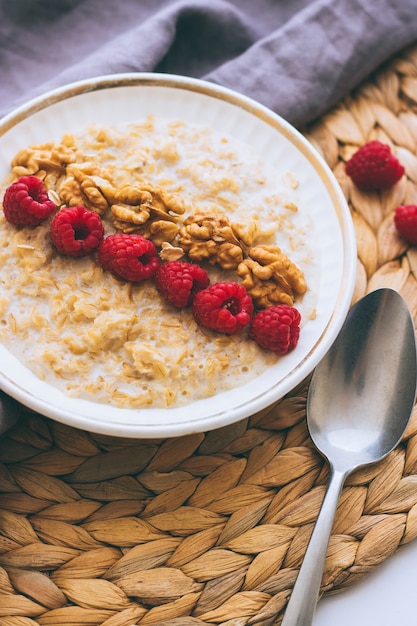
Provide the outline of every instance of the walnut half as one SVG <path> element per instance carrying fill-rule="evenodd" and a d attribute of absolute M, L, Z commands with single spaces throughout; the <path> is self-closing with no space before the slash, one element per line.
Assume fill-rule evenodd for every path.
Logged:
<path fill-rule="evenodd" d="M 35 175 L 43 180 L 48 191 L 54 188 L 57 182 L 65 173 L 67 166 L 76 160 L 75 146 L 50 142 L 44 144 L 34 145 L 23 149 L 18 152 L 13 159 L 11 164 L 13 173 L 17 178 L 28 175 Z"/>
<path fill-rule="evenodd" d="M 156 245 L 160 245 L 164 242 L 172 242 L 178 234 L 178 216 L 183 214 L 185 210 L 182 200 L 178 197 L 152 185 L 142 183 L 138 185 L 126 185 L 115 191 L 111 200 L 111 209 L 113 225 L 118 230 L 124 233 L 137 233 L 152 240 Z"/>
<path fill-rule="evenodd" d="M 66 205 L 71 206 L 82 205 L 100 215 L 104 214 L 110 205 L 97 183 L 97 179 L 105 175 L 100 167 L 93 163 L 86 162 L 68 165 L 65 178 L 60 181 L 57 187 L 58 194 Z"/>
<path fill-rule="evenodd" d="M 239 225 L 234 226 L 225 215 L 210 215 L 200 213 L 186 218 L 179 232 L 178 244 L 187 254 L 190 259 L 197 262 L 207 261 L 212 265 L 217 264 L 225 270 L 236 269 L 243 259 L 248 243 L 252 242 L 258 227 L 253 223 L 245 230 Z"/>
<path fill-rule="evenodd" d="M 264 308 L 277 304 L 284 304 L 293 305 L 296 297 L 305 293 L 307 288 L 303 272 L 284 254 L 278 246 L 257 245 L 249 250 L 249 256 L 238 265 L 237 273 L 242 278 L 242 282 L 258 308 Z"/>

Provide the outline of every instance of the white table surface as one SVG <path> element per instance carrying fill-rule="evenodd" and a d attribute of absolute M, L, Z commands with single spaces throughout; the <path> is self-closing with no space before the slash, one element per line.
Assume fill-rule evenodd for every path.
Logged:
<path fill-rule="evenodd" d="M 319 601 L 313 622 L 313 626 L 417 626 L 417 538 L 410 543 L 399 548 L 397 552 L 382 563 L 360 581 L 336 594 L 326 596 Z"/>

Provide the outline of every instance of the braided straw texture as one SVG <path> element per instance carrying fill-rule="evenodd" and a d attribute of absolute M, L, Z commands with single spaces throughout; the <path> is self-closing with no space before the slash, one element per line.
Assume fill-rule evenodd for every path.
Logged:
<path fill-rule="evenodd" d="M 103 626 L 158 625 L 199 626 L 218 624 L 232 626 L 279 624 L 316 519 L 328 479 L 328 466 L 313 448 L 306 429 L 305 409 L 308 380 L 274 406 L 244 421 L 219 430 L 173 439 L 139 441 L 89 434 L 26 412 L 20 423 L 0 443 L 0 626 Z M 349 201 L 357 236 L 359 264 L 354 301 L 378 286 L 391 286 L 402 293 L 415 317 L 417 313 L 417 249 L 408 249 L 395 233 L 392 213 L 399 203 L 417 204 L 417 48 L 408 49 L 391 61 L 320 120 L 304 131 L 333 169 Z M 343 489 L 329 547 L 321 593 L 336 591 L 355 583 L 417 534 L 417 409 L 400 446 L 379 464 L 351 475 Z M 406 175 L 390 192 L 360 193 L 345 176 L 344 161 L 362 144 L 375 137 L 391 145 L 406 169 Z"/>

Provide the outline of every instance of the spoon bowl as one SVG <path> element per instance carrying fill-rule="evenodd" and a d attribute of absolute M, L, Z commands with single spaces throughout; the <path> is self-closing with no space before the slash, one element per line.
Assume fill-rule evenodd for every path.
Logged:
<path fill-rule="evenodd" d="M 330 466 L 330 479 L 320 512 L 281 626 L 309 626 L 312 622 L 320 588 L 327 548 L 340 493 L 347 476 L 358 468 L 381 460 L 398 445 L 407 426 L 416 398 L 417 356 L 414 323 L 407 305 L 399 293 L 391 289 L 383 288 L 372 292 L 363 298 L 351 309 L 337 338 L 315 370 L 310 384 L 307 401 L 307 423 L 312 440 L 321 454 L 327 458 Z"/>
<path fill-rule="evenodd" d="M 381 459 L 395 447 L 403 435 L 415 398 L 416 372 L 416 352 L 413 323 L 409 311 L 402 298 L 395 290 L 381 289 L 369 294 L 352 309 L 338 338 L 315 370 L 309 390 L 307 408 L 307 421 L 311 437 L 317 448 L 339 469 L 370 463 Z"/>

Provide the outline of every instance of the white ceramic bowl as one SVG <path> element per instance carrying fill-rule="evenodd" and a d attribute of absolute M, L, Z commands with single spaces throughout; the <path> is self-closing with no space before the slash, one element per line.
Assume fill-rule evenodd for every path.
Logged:
<path fill-rule="evenodd" d="M 320 278 L 317 286 L 317 317 L 305 324 L 297 348 L 252 382 L 207 399 L 193 402 L 184 407 L 165 409 L 124 409 L 69 397 L 47 382 L 41 381 L 0 345 L 0 387 L 25 405 L 55 420 L 92 432 L 140 438 L 168 437 L 209 430 L 230 424 L 261 410 L 286 394 L 306 377 L 324 355 L 336 337 L 349 309 L 356 275 L 356 244 L 350 213 L 342 192 L 331 171 L 310 143 L 287 122 L 260 104 L 237 93 L 204 81 L 170 75 L 145 73 L 113 75 L 82 81 L 57 89 L 29 102 L 0 121 L 0 178 L 4 178 L 10 166 L 10 160 L 19 149 L 31 144 L 59 140 L 65 132 L 77 132 L 94 122 L 100 125 L 112 125 L 122 122 L 135 122 L 151 114 L 205 125 L 233 136 L 251 146 L 268 164 L 278 168 L 285 162 L 285 168 L 294 172 L 299 180 L 300 210 L 309 211 L 314 221 L 316 245 L 320 255 Z"/>

